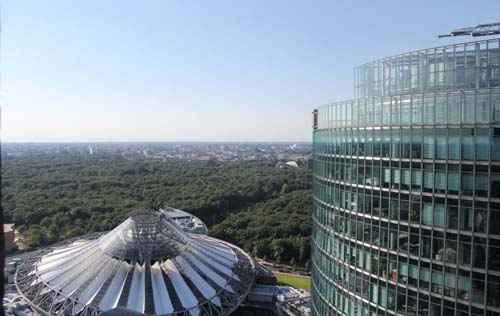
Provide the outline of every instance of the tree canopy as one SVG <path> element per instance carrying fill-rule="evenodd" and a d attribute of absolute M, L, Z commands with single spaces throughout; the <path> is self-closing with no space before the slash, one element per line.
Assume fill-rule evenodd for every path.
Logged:
<path fill-rule="evenodd" d="M 246 161 L 230 162 L 169 160 L 165 161 L 130 159 L 109 153 L 93 156 L 69 153 L 47 154 L 3 158 L 2 165 L 2 202 L 5 222 L 14 222 L 17 229 L 25 234 L 27 246 L 38 247 L 87 233 L 110 230 L 124 220 L 129 212 L 137 208 L 164 205 L 186 210 L 201 218 L 207 225 L 214 236 L 233 242 L 258 256 L 285 262 L 292 260 L 303 265 L 309 255 L 310 216 L 310 171 L 306 169 L 288 168 L 276 168 L 276 161 Z"/>

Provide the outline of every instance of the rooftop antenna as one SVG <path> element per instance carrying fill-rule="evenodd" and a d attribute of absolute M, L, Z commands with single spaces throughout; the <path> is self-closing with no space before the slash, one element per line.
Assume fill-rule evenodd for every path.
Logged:
<path fill-rule="evenodd" d="M 500 34 L 500 21 L 499 23 L 481 24 L 476 26 L 470 27 L 459 28 L 452 31 L 448 34 L 439 35 L 438 38 L 450 37 L 461 36 L 469 36 L 469 35 L 474 37 L 485 36 L 495 35 Z"/>

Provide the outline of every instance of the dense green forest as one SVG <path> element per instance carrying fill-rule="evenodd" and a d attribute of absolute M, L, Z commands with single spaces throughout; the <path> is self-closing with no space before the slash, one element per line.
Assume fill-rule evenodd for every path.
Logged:
<path fill-rule="evenodd" d="M 311 223 L 309 219 L 311 207 L 311 190 L 298 190 L 293 192 L 282 193 L 277 197 L 259 203 L 235 214 L 231 214 L 219 224 L 213 226 L 211 230 L 212 235 L 239 245 L 255 256 L 266 259 L 297 265 L 305 265 L 309 259 L 310 253 L 309 237 L 311 233 Z"/>
<path fill-rule="evenodd" d="M 53 243 L 68 238 L 92 232 L 110 230 L 126 218 L 128 213 L 136 208 L 156 206 L 161 204 L 183 209 L 200 217 L 209 227 L 212 235 L 234 242 L 253 254 L 273 260 L 304 264 L 309 254 L 308 237 L 310 233 L 310 172 L 305 168 L 276 168 L 276 161 L 244 161 L 236 162 L 160 160 L 129 160 L 118 154 L 84 155 L 76 153 L 40 154 L 2 158 L 2 205 L 5 222 L 13 222 L 19 231 L 23 232 L 28 247 L 36 247 Z"/>

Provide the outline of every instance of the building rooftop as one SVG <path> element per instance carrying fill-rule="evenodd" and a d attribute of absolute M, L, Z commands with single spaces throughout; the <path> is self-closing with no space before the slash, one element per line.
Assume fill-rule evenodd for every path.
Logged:
<path fill-rule="evenodd" d="M 6 233 L 14 230 L 14 224 L 3 224 L 3 229 L 4 233 Z"/>
<path fill-rule="evenodd" d="M 236 309 L 245 298 L 254 282 L 255 269 L 252 259 L 240 249 L 228 243 L 201 234 L 189 233 L 176 223 L 179 217 L 172 217 L 168 211 L 140 210 L 132 213 L 128 219 L 111 231 L 95 239 L 81 239 L 68 244 L 44 250 L 23 262 L 17 271 L 16 285 L 21 295 L 38 311 L 51 315 L 72 311 L 67 315 L 92 315 L 99 313 L 126 315 L 171 315 L 179 313 L 193 315 L 227 315 Z M 191 215 L 181 211 L 174 214 Z"/>

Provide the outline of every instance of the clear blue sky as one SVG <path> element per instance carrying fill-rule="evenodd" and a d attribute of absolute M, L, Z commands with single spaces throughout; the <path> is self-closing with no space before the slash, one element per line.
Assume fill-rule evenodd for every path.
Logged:
<path fill-rule="evenodd" d="M 311 140 L 310 113 L 316 105 L 353 97 L 353 67 L 373 59 L 410 50 L 470 40 L 466 38 L 439 40 L 435 36 L 457 27 L 500 21 L 500 1 L 493 0 L 401 1 L 202 1 L 75 1 L 3 0 L 2 5 L 2 58 L 1 63 L 2 141 L 156 141 L 217 140 L 226 141 L 253 140 Z"/>

